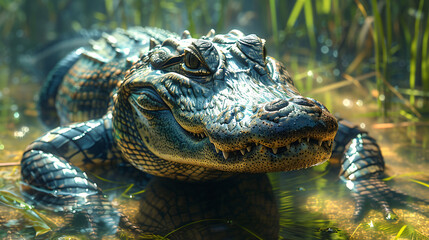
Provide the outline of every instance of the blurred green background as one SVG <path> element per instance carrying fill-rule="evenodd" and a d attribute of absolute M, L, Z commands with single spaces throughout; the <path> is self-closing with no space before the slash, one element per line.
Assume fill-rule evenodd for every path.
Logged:
<path fill-rule="evenodd" d="M 23 55 L 37 56 L 38 50 L 52 41 L 69 37 L 82 30 L 99 29 L 107 30 L 119 27 L 124 28 L 135 25 L 160 27 L 177 32 L 187 29 L 195 36 L 203 35 L 212 28 L 219 32 L 225 32 L 237 28 L 247 33 L 254 33 L 268 40 L 268 54 L 283 60 L 295 77 L 299 89 L 311 95 L 326 91 L 318 88 L 323 85 L 331 86 L 327 90 L 350 84 L 355 85 L 358 91 L 369 94 L 377 104 L 377 108 L 370 111 L 373 116 L 382 117 L 380 121 L 421 121 L 428 112 L 429 82 L 429 17 L 429 1 L 421 0 L 402 1 L 380 0 L 301 0 L 291 1 L 269 0 L 261 1 L 253 0 L 217 1 L 191 0 L 116 0 L 94 1 L 59 0 L 55 1 L 41 0 L 0 0 L 0 32 L 2 41 L 0 43 L 0 84 L 1 96 L 8 94 L 3 91 L 5 87 L 25 81 L 19 74 L 20 69 L 31 67 Z M 2 105 L 0 121 L 4 122 L 10 114 L 6 112 L 4 98 L 0 98 Z M 328 107 L 332 100 L 325 96 Z M 341 85 L 330 85 L 335 82 Z"/>

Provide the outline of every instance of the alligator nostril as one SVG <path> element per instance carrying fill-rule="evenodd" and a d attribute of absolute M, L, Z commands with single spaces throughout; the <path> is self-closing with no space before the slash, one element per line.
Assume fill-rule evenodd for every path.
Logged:
<path fill-rule="evenodd" d="M 278 111 L 283 108 L 287 107 L 289 103 L 287 100 L 282 99 L 278 99 L 269 103 L 265 106 L 265 110 L 268 111 Z"/>
<path fill-rule="evenodd" d="M 298 105 L 312 107 L 316 104 L 314 102 L 306 98 L 298 97 L 300 98 L 293 98 L 291 101 L 296 104 Z"/>

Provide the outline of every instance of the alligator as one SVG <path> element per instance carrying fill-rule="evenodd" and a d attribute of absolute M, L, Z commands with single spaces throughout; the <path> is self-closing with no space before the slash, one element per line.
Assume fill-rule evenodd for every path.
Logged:
<path fill-rule="evenodd" d="M 207 35 L 200 38 L 192 38 L 187 30 L 181 36 L 161 29 L 135 27 L 127 30 L 118 29 L 111 33 L 104 33 L 100 39 L 90 41 L 92 47 L 74 51 L 57 64 L 51 73 L 40 94 L 39 107 L 41 119 L 50 127 L 58 126 L 36 140 L 23 153 L 21 169 L 25 192 L 35 202 L 43 202 L 43 207 L 75 212 L 76 206 L 89 206 L 116 218 L 109 217 L 92 220 L 93 229 L 104 228 L 110 235 L 125 218 L 110 206 L 97 184 L 80 168 L 96 164 L 109 164 L 113 167 L 127 163 L 146 174 L 183 181 L 218 181 L 242 173 L 264 173 L 304 169 L 322 163 L 330 158 L 339 159 L 341 166 L 340 178 L 346 182 L 356 200 L 354 217 L 359 220 L 365 212 L 364 204 L 370 203 L 384 212 L 386 219 L 397 219 L 391 208 L 391 199 L 406 205 L 404 194 L 388 187 L 381 179 L 384 171 L 384 162 L 380 149 L 375 140 L 364 131 L 344 120 L 335 118 L 324 105 L 313 99 L 300 95 L 284 65 L 266 54 L 265 41 L 254 34 L 246 35 L 235 29 L 226 34 L 216 34 L 212 29 Z"/>

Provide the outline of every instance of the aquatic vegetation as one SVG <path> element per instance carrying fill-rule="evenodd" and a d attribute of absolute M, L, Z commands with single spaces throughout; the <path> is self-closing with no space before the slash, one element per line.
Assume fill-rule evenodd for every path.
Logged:
<path fill-rule="evenodd" d="M 23 215 L 26 221 L 33 227 L 35 231 L 35 235 L 38 236 L 46 233 L 58 227 L 54 223 L 50 221 L 47 217 L 41 214 L 35 209 L 30 205 L 25 202 L 25 200 L 14 193 L 10 191 L 4 190 L 0 190 L 0 202 L 5 205 L 11 208 L 18 209 Z"/>
<path fill-rule="evenodd" d="M 0 20 L 1 34 L 7 41 L 0 43 L 0 48 L 5 49 L 10 62 L 14 64 L 19 63 L 17 56 L 30 46 L 34 42 L 46 42 L 69 32 L 96 27 L 106 28 L 127 27 L 135 25 L 144 25 L 155 26 L 177 31 L 188 29 L 195 37 L 206 33 L 208 27 L 220 31 L 225 31 L 238 24 L 242 29 L 250 28 L 267 37 L 276 47 L 276 51 L 270 54 L 275 56 L 279 53 L 302 54 L 303 48 L 310 48 L 304 55 L 308 55 L 307 64 L 302 65 L 307 71 L 316 68 L 314 58 L 337 63 L 330 71 L 340 70 L 329 78 L 339 79 L 343 73 L 360 75 L 369 71 L 377 71 L 376 77 L 364 83 L 365 88 L 371 88 L 374 79 L 377 92 L 374 96 L 377 102 L 380 116 L 389 117 L 401 117 L 397 113 L 397 101 L 393 98 L 391 89 L 386 86 L 386 82 L 406 95 L 410 104 L 425 112 L 425 97 L 417 93 L 429 90 L 429 65 L 428 60 L 429 22 L 427 14 L 429 3 L 422 0 L 417 0 L 392 4 L 390 0 L 346 1 L 332 0 L 312 1 L 308 0 L 286 1 L 254 1 L 254 7 L 246 7 L 246 1 L 229 1 L 219 0 L 210 4 L 205 1 L 170 1 L 164 0 L 160 1 L 108 0 L 103 2 L 93 3 L 61 1 L 43 2 L 23 0 L 17 1 L 2 0 L 0 13 L 5 17 Z M 318 85 L 314 83 L 318 75 L 313 75 L 304 84 L 308 92 Z M 64 11 L 79 11 L 79 9 L 92 9 L 70 19 L 69 15 L 59 14 Z M 43 17 L 37 16 L 39 25 L 27 20 L 33 18 L 38 14 L 34 9 L 44 9 Z M 44 29 L 40 26 L 55 19 L 59 20 L 54 25 Z M 235 19 L 232 15 L 236 12 L 243 7 L 243 14 L 238 14 Z M 404 101 L 400 99 L 405 110 L 409 109 Z"/>

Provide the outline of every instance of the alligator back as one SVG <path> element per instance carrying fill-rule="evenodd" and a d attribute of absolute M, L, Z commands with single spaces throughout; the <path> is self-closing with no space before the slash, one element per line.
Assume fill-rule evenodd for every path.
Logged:
<path fill-rule="evenodd" d="M 100 39 L 96 40 L 90 40 L 91 48 L 81 48 L 71 53 L 59 63 L 50 74 L 41 91 L 38 105 L 41 119 L 48 127 L 52 127 L 73 122 L 79 122 L 102 117 L 108 110 L 111 97 L 117 86 L 122 81 L 125 72 L 141 55 L 146 53 L 149 49 L 151 41 L 161 42 L 170 37 L 179 37 L 175 34 L 164 30 L 153 28 L 148 28 L 134 27 L 127 30 L 119 29 L 110 34 L 104 33 Z"/>

